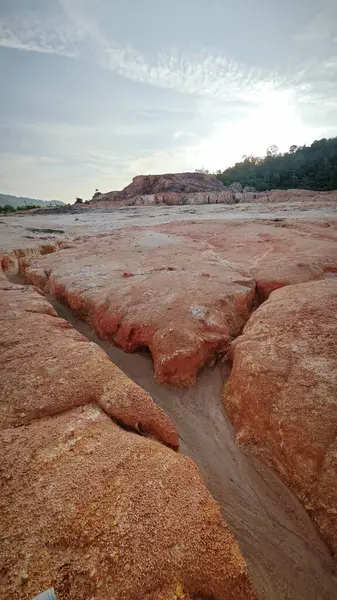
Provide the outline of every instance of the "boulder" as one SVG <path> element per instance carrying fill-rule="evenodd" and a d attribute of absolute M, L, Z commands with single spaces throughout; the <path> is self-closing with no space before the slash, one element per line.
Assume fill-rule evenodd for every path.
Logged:
<path fill-rule="evenodd" d="M 243 332 L 232 344 L 230 354 L 233 364 L 232 372 L 224 390 L 223 401 L 227 412 L 235 427 L 237 442 L 258 456 L 273 468 L 302 501 L 335 554 L 337 550 L 337 443 L 336 439 L 337 423 L 337 346 L 336 325 L 337 303 L 337 277 L 332 277 L 324 281 L 317 281 L 289 286 L 273 292 L 268 300 L 252 315 Z"/>

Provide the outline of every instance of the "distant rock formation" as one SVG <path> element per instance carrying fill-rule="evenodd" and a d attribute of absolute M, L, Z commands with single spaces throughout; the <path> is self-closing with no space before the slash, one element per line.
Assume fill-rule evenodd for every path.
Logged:
<path fill-rule="evenodd" d="M 133 178 L 132 182 L 121 191 L 113 191 L 106 193 L 96 192 L 89 204 L 89 208 L 100 208 L 116 206 L 189 205 L 214 204 L 232 204 L 248 202 L 280 202 L 314 200 L 337 200 L 337 192 L 320 192 L 296 189 L 288 190 L 272 190 L 264 192 L 258 192 L 251 186 L 244 187 L 238 182 L 234 182 L 227 188 L 213 175 L 195 172 L 193 173 L 183 173 L 137 176 Z"/>
<path fill-rule="evenodd" d="M 156 175 L 137 176 L 133 178 L 132 183 L 122 190 L 118 196 L 120 200 L 128 199 L 140 195 L 146 195 L 157 194 L 165 192 L 185 193 L 206 192 L 219 192 L 226 189 L 222 183 L 214 176 L 202 173 L 183 173 Z"/>
<path fill-rule="evenodd" d="M 188 202 L 182 202 L 180 196 L 182 194 L 186 195 L 200 193 L 222 193 L 227 190 L 222 183 L 214 176 L 203 173 L 196 172 L 194 173 L 181 173 L 157 175 L 143 175 L 134 177 L 131 183 L 119 192 L 113 191 L 105 194 L 95 193 L 92 199 L 91 203 L 110 202 L 126 205 L 155 204 L 169 203 L 173 204 L 190 203 Z"/>

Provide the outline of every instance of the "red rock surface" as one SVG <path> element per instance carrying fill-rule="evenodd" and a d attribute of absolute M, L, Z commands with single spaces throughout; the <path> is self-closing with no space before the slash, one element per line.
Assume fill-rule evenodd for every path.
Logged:
<path fill-rule="evenodd" d="M 132 182 L 119 193 L 118 200 L 125 200 L 138 195 L 155 194 L 166 192 L 184 192 L 188 193 L 197 192 L 204 192 L 221 191 L 225 189 L 222 183 L 216 177 L 202 173 L 192 172 L 194 173 L 182 173 L 154 175 L 137 176 L 133 178 Z"/>
<path fill-rule="evenodd" d="M 189 598 L 193 595 L 220 600 L 247 600 L 255 597 L 251 588 L 245 564 L 238 547 L 221 517 L 219 509 L 207 491 L 193 463 L 161 445 L 121 429 L 97 408 L 87 406 L 24 427 L 4 430 L 0 433 L 2 483 L 1 502 L 1 531 L 7 534 L 0 547 L 2 578 L 0 584 L 0 599 L 29 600 L 37 593 L 53 584 L 59 600 L 97 597 L 101 600 L 143 600 Z"/>
<path fill-rule="evenodd" d="M 323 279 L 326 273 L 335 271 L 337 253 L 333 224 L 331 228 L 312 226 L 307 223 L 297 223 L 292 228 L 285 223 L 226 222 L 202 222 L 159 225 L 154 228 L 126 230 L 101 237 L 79 240 L 73 248 L 60 251 L 37 260 L 25 260 L 19 264 L 29 282 L 53 294 L 68 305 L 78 317 L 88 321 L 101 338 L 111 340 L 126 351 L 134 351 L 145 346 L 150 349 L 153 357 L 156 377 L 159 381 L 184 386 L 194 385 L 198 370 L 219 354 L 227 351 L 230 341 L 240 333 L 250 314 L 254 297 L 259 302 L 265 299 L 273 289 L 286 285 L 316 279 Z"/>
<path fill-rule="evenodd" d="M 219 270 L 217 261 L 212 261 L 206 248 L 200 248 L 199 244 L 174 236 L 163 235 L 145 231 L 139 234 L 117 235 L 87 241 L 70 250 L 60 252 L 49 260 L 45 257 L 27 269 L 26 274 L 28 281 L 48 291 L 69 305 L 74 314 L 89 321 L 96 332 L 104 339 L 111 339 L 125 351 L 134 351 L 145 346 L 151 349 L 157 379 L 179 385 L 190 385 L 194 383 L 198 370 L 218 353 L 226 350 L 231 339 L 239 334 L 248 316 L 254 293 L 254 282 L 229 266 Z"/>
<path fill-rule="evenodd" d="M 10 284 L 0 272 L 1 322 L 0 417 L 0 596 L 1 600 L 28 600 L 45 589 L 54 585 L 58 600 L 89 598 L 125 600 L 189 599 L 195 597 L 225 600 L 245 600 L 255 598 L 245 564 L 238 547 L 221 516 L 219 508 L 206 489 L 194 464 L 164 445 L 121 428 L 110 417 L 123 425 L 136 426 L 169 445 L 177 446 L 175 427 L 148 395 L 113 365 L 99 348 L 74 331 L 68 323 L 57 317 L 50 304 L 32 288 Z"/>
<path fill-rule="evenodd" d="M 178 444 L 178 437 L 174 426 L 166 415 L 152 400 L 148 394 L 128 378 L 107 357 L 101 349 L 74 330 L 67 322 L 59 318 L 50 304 L 36 291 L 30 286 L 13 285 L 2 279 L 0 283 L 0 315 L 1 336 L 0 343 L 2 363 L 7 366 L 0 372 L 0 427 L 10 427 L 28 423 L 35 419 L 51 416 L 78 406 L 95 402 L 112 417 L 126 426 L 132 427 L 136 426 L 163 442 L 176 448 Z"/>
<path fill-rule="evenodd" d="M 0 417 L 0 426 L 5 427 L 21 425 L 34 419 L 54 415 L 74 407 L 95 402 L 115 419 L 130 427 L 138 426 L 142 430 L 173 447 L 178 448 L 178 437 L 174 426 L 166 415 L 157 407 L 148 394 L 129 379 L 110 361 L 102 350 L 75 331 L 66 321 L 58 318 L 51 305 L 31 287 L 9 284 L 3 281 L 0 284 L 0 312 L 2 361 L 7 367 L 1 372 Z"/>
<path fill-rule="evenodd" d="M 325 272 L 334 271 L 337 266 L 337 226 L 336 221 L 317 223 L 276 219 L 275 221 L 265 221 L 222 223 L 216 222 L 172 223 L 155 227 L 157 231 L 183 236 L 200 244 L 207 243 L 214 253 L 210 259 L 235 269 L 243 275 L 253 278 L 256 283 L 256 291 L 260 300 L 265 300 L 273 289 L 295 283 L 324 278 Z"/>
<path fill-rule="evenodd" d="M 260 457 L 277 471 L 281 477 L 297 494 L 313 518 L 335 554 L 337 553 L 337 376 L 337 346 L 336 325 L 337 303 L 337 279 L 333 277 L 324 281 L 309 282 L 284 288 L 273 292 L 269 299 L 253 314 L 246 326 L 242 335 L 233 342 L 230 353 L 233 360 L 233 368 L 224 393 L 224 405 L 235 427 L 238 442 Z"/>

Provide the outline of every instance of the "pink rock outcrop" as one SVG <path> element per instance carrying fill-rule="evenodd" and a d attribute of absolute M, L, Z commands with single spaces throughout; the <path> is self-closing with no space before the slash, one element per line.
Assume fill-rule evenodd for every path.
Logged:
<path fill-rule="evenodd" d="M 134 600 L 213 598 L 217 600 L 244 600 L 255 599 L 247 569 L 237 544 L 222 518 L 218 507 L 206 489 L 194 464 L 158 441 L 177 447 L 177 438 L 174 426 L 148 395 L 116 368 L 99 348 L 74 331 L 68 323 L 57 317 L 50 304 L 33 288 L 10 284 L 0 272 L 1 299 L 0 416 L 0 600 L 28 600 L 49 587 L 54 586 L 58 600 L 76 600 L 83 598 Z M 143 430 L 143 437 L 123 428 Z"/>
<path fill-rule="evenodd" d="M 96 344 L 88 342 L 86 338 L 73 329 L 69 323 L 60 318 L 46 299 L 30 286 L 12 285 L 4 279 L 0 281 L 0 318 L 1 334 L 0 345 L 3 368 L 0 375 L 0 427 L 6 428 L 30 423 L 34 420 L 49 417 L 82 405 L 96 403 L 114 419 L 127 427 L 137 427 L 145 433 L 174 448 L 178 448 L 178 436 L 174 425 L 163 411 L 156 405 L 148 394 L 133 382 L 109 360 L 107 356 Z"/>
<path fill-rule="evenodd" d="M 90 203 L 90 207 L 117 206 L 135 206 L 164 204 L 169 205 L 177 205 L 224 204 L 243 203 L 247 202 L 272 203 L 299 201 L 324 202 L 337 200 L 337 195 L 336 191 L 328 192 L 322 192 L 298 189 L 286 190 L 272 190 L 265 192 L 257 192 L 252 188 L 244 188 L 239 184 L 233 184 L 227 188 L 215 176 L 204 173 L 179 173 L 155 175 L 142 175 L 134 177 L 131 183 L 122 190 L 105 193 L 95 193 Z"/>
<path fill-rule="evenodd" d="M 182 386 L 193 386 L 199 369 L 217 356 L 226 352 L 232 339 L 240 333 L 250 314 L 253 305 L 266 299 L 271 291 L 282 286 L 315 279 L 322 279 L 336 268 L 336 243 L 333 229 L 300 222 L 291 228 L 287 223 L 209 222 L 171 223 L 150 228 L 132 229 L 78 241 L 71 247 L 37 259 L 33 257 L 20 258 L 18 266 L 29 282 L 50 293 L 69 305 L 74 314 L 90 323 L 99 336 L 112 341 L 126 351 L 134 351 L 145 346 L 150 349 L 153 357 L 156 377 L 160 381 Z"/>
<path fill-rule="evenodd" d="M 198 370 L 217 354 L 225 352 L 231 339 L 239 334 L 248 317 L 254 294 L 255 284 L 251 278 L 243 276 L 228 265 L 225 269 L 218 269 L 218 265 L 210 261 L 206 248 L 204 256 L 198 244 L 178 237 L 142 231 L 139 235 L 131 233 L 90 240 L 68 250 L 58 252 L 54 260 L 43 258 L 27 267 L 25 273 L 28 281 L 54 295 L 69 306 L 74 314 L 88 321 L 101 338 L 113 340 L 115 344 L 127 351 L 134 351 L 145 346 L 151 350 L 157 379 L 181 386 L 192 385 L 195 381 Z"/>
<path fill-rule="evenodd" d="M 203 173 L 191 172 L 193 173 L 180 173 L 156 175 L 137 176 L 133 178 L 132 182 L 120 192 L 118 196 L 119 200 L 125 200 L 140 195 L 160 194 L 166 192 L 183 192 L 187 193 L 202 192 L 219 192 L 225 189 L 222 183 L 214 176 Z"/>
<path fill-rule="evenodd" d="M 221 517 L 219 509 L 207 491 L 196 468 L 191 461 L 154 442 L 122 430 L 97 408 L 88 405 L 49 419 L 38 421 L 23 427 L 3 430 L 0 434 L 1 494 L 1 533 L 3 537 L 0 550 L 2 572 L 0 599 L 27 600 L 52 585 L 60 600 L 98 597 L 103 600 L 130 600 L 164 598 L 169 600 L 191 598 L 196 596 L 221 600 L 246 600 L 254 598 L 245 564 L 238 547 Z"/>
<path fill-rule="evenodd" d="M 337 346 L 336 325 L 337 303 L 337 277 L 325 280 L 293 285 L 273 292 L 268 300 L 252 315 L 241 336 L 233 342 L 230 352 L 233 363 L 233 369 L 224 390 L 223 403 L 235 427 L 237 441 L 264 460 L 267 464 L 276 470 L 280 476 L 294 491 L 302 501 L 335 554 L 337 553 L 337 386 Z"/>

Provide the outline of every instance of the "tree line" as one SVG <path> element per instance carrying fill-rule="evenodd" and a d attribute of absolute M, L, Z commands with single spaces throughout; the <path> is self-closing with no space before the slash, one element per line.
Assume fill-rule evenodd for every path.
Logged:
<path fill-rule="evenodd" d="M 327 191 L 337 189 L 337 137 L 333 138 L 317 140 L 309 146 L 291 146 L 288 152 L 281 154 L 276 146 L 272 146 L 268 149 L 265 157 L 243 156 L 241 161 L 223 171 L 217 171 L 216 176 L 227 187 L 236 182 L 240 183 L 243 188 L 247 186 L 253 188 L 257 191 L 264 191 L 274 189 L 289 189 L 298 188 L 321 191 Z"/>
<path fill-rule="evenodd" d="M 3 206 L 0 206 L 0 213 L 9 213 L 13 212 L 22 211 L 39 208 L 41 208 L 41 206 L 30 204 L 19 206 L 16 207 L 9 204 L 7 204 Z"/>

